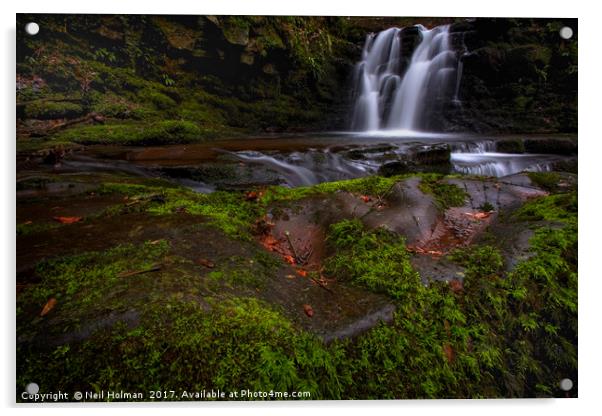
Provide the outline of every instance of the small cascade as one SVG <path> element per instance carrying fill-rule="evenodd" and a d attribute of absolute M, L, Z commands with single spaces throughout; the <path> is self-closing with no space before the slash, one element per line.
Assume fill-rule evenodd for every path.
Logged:
<path fill-rule="evenodd" d="M 306 152 L 293 152 L 289 154 L 280 154 L 272 156 L 255 151 L 227 152 L 232 156 L 242 161 L 260 164 L 277 173 L 283 183 L 291 187 L 315 185 L 319 183 L 361 177 L 374 172 L 374 168 L 360 162 L 349 160 L 341 154 L 328 151 L 310 150 Z"/>
<path fill-rule="evenodd" d="M 367 37 L 362 55 L 362 61 L 356 65 L 354 77 L 355 83 L 355 103 L 353 111 L 351 128 L 355 131 L 400 130 L 407 131 L 421 131 L 428 130 L 430 119 L 443 102 L 457 99 L 460 82 L 461 70 L 456 53 L 451 46 L 449 25 L 435 27 L 429 30 L 420 25 L 410 29 L 390 28 L 375 35 L 371 34 Z M 407 32 L 407 36 L 418 37 L 418 44 L 410 56 L 402 57 L 402 45 Z"/>
<path fill-rule="evenodd" d="M 539 172 L 552 170 L 553 164 L 559 160 L 557 157 L 546 157 L 542 155 L 516 155 L 484 152 L 486 153 L 452 153 L 451 160 L 454 170 L 460 173 L 483 176 L 490 176 L 501 177 L 525 171 L 532 171 Z"/>
<path fill-rule="evenodd" d="M 497 151 L 496 150 L 495 140 L 478 140 L 480 141 L 452 142 L 451 141 L 450 145 L 452 152 L 457 153 L 489 153 Z"/>

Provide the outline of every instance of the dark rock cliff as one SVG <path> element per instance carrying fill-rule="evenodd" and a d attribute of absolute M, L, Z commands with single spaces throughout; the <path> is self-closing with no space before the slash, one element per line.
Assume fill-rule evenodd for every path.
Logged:
<path fill-rule="evenodd" d="M 17 105 L 18 131 L 21 136 L 47 131 L 68 120 L 82 118 L 91 113 L 99 115 L 110 125 L 115 125 L 110 134 L 134 134 L 131 126 L 162 120 L 179 123 L 156 127 L 159 131 L 177 135 L 181 130 L 189 135 L 207 138 L 240 133 L 341 129 L 347 126 L 350 102 L 350 79 L 355 62 L 359 59 L 366 34 L 393 26 L 452 24 L 458 50 L 463 56 L 463 74 L 459 97 L 463 105 L 448 105 L 434 127 L 453 131 L 551 132 L 576 130 L 577 22 L 573 20 L 509 19 L 369 18 L 321 17 L 88 15 L 17 15 Z M 42 29 L 37 36 L 27 36 L 21 29 L 27 21 L 37 21 Z M 576 32 L 573 41 L 562 41 L 557 31 L 567 23 Z M 415 44 L 407 41 L 403 47 L 410 51 Z"/>

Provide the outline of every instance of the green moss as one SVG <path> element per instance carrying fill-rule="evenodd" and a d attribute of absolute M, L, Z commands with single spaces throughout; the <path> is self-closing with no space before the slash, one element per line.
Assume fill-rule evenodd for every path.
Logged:
<path fill-rule="evenodd" d="M 409 261 L 409 255 L 406 249 L 404 239 L 396 234 L 380 229 L 369 231 L 364 230 L 363 225 L 360 220 L 346 220 L 332 225 L 329 231 L 328 240 L 332 245 L 336 254 L 325 262 L 325 272 L 344 280 L 349 280 L 355 283 L 363 285 L 372 290 L 379 292 L 384 292 L 395 298 L 400 298 L 420 281 L 418 274 L 414 271 Z"/>
<path fill-rule="evenodd" d="M 220 302 L 211 302 L 212 309 L 208 311 L 195 302 L 185 301 L 173 297 L 168 299 L 165 308 L 152 309 L 145 313 L 139 325 L 133 329 L 124 324 L 117 324 L 108 330 L 96 332 L 91 339 L 41 351 L 20 349 L 18 356 L 24 358 L 18 361 L 18 385 L 25 383 L 37 372 L 38 384 L 43 388 L 76 389 L 98 391 L 104 386 L 114 386 L 128 391 L 173 390 L 180 393 L 185 384 L 187 392 L 217 389 L 229 392 L 242 390 L 309 391 L 311 396 L 306 398 L 336 398 L 341 396 L 337 370 L 337 355 L 328 353 L 314 337 L 297 331 L 281 314 L 255 299 L 236 298 Z"/>
<path fill-rule="evenodd" d="M 39 101 L 34 101 L 27 104 L 25 110 L 26 118 L 41 119 L 73 118 L 80 116 L 85 112 L 81 105 L 72 102 L 64 101 L 59 101 L 37 100 Z"/>
<path fill-rule="evenodd" d="M 528 172 L 527 174 L 532 182 L 539 187 L 547 191 L 552 192 L 556 191 L 559 189 L 558 185 L 561 179 L 560 173 L 552 172 Z"/>
<path fill-rule="evenodd" d="M 198 272 L 183 272 L 183 280 L 174 280 L 167 271 L 126 278 L 115 277 L 126 270 L 143 269 L 158 261 L 185 267 L 169 254 L 169 245 L 164 241 L 135 246 L 120 246 L 105 252 L 89 253 L 44 262 L 37 270 L 42 279 L 39 285 L 30 285 L 18 298 L 17 385 L 27 384 L 35 376 L 43 389 L 84 390 L 118 389 L 131 390 L 179 390 L 184 383 L 191 390 L 214 389 L 237 390 L 241 388 L 310 391 L 312 398 L 405 398 L 562 396 L 557 386 L 559 377 L 576 379 L 577 247 L 576 211 L 568 209 L 563 217 L 556 211 L 569 206 L 556 196 L 545 197 L 554 204 L 554 215 L 544 214 L 548 218 L 563 218 L 562 228 L 539 228 L 530 243 L 534 255 L 506 273 L 500 251 L 491 246 L 477 246 L 454 252 L 450 257 L 465 268 L 463 290 L 452 292 L 444 281 L 424 284 L 413 269 L 402 238 L 382 229 L 366 230 L 358 219 L 334 223 L 327 238 L 333 255 L 326 260 L 324 273 L 389 295 L 397 308 L 391 323 L 379 325 L 351 340 L 324 345 L 312 335 L 299 329 L 280 312 L 255 299 L 232 297 L 227 290 L 219 290 L 219 298 L 200 297 Z M 168 214 L 182 205 L 193 212 L 207 206 L 247 225 L 261 210 L 261 202 L 247 203 L 240 193 L 223 193 L 215 199 L 180 189 L 165 189 L 140 185 L 108 184 L 101 191 L 128 194 L 130 202 L 139 201 L 145 211 Z M 273 255 L 257 254 L 220 261 L 217 269 L 207 274 L 210 283 L 242 288 L 253 294 L 282 265 Z M 73 325 L 94 313 L 121 312 L 135 307 L 140 319 L 135 323 L 120 321 L 92 331 L 85 341 L 71 340 L 58 344 L 23 342 L 30 334 L 70 332 Z M 23 319 L 37 314 L 50 295 L 59 299 L 53 313 L 67 321 L 55 321 L 49 333 L 43 319 Z M 382 184 L 371 189 L 387 189 L 379 180 L 371 185 Z"/>
<path fill-rule="evenodd" d="M 445 210 L 451 207 L 463 206 L 467 197 L 466 192 L 454 184 L 450 184 L 445 181 L 443 176 L 434 174 L 424 174 L 419 187 L 422 192 L 433 195 L 438 206 L 441 210 Z"/>
<path fill-rule="evenodd" d="M 470 278 L 474 279 L 498 275 L 501 273 L 504 265 L 503 258 L 499 250 L 491 246 L 470 246 L 472 247 L 457 249 L 450 253 L 448 257 L 459 264 L 463 265 L 466 269 L 466 275 Z"/>
<path fill-rule="evenodd" d="M 60 227 L 62 225 L 58 223 L 52 223 L 47 222 L 43 223 L 24 223 L 16 225 L 16 232 L 17 236 L 21 235 L 21 236 L 38 233 Z"/>
<path fill-rule="evenodd" d="M 159 241 L 138 246 L 130 245 L 117 246 L 105 252 L 92 252 L 41 262 L 36 268 L 36 274 L 41 277 L 41 282 L 20 294 L 17 308 L 18 322 L 26 322 L 25 316 L 38 313 L 49 298 L 54 296 L 59 302 L 57 308 L 72 318 L 83 316 L 108 307 L 105 297 L 107 292 L 124 291 L 130 285 L 127 279 L 119 277 L 119 273 L 130 270 L 145 269 L 161 261 L 169 247 L 166 241 Z M 25 333 L 29 330 L 24 328 Z"/>
<path fill-rule="evenodd" d="M 259 205 L 247 202 L 242 193 L 226 192 L 214 192 L 210 194 L 199 194 L 185 188 L 166 189 L 159 187 L 129 184 L 111 183 L 104 183 L 99 191 L 103 193 L 120 193 L 129 196 L 134 208 L 158 215 L 169 215 L 180 211 L 184 211 L 194 215 L 202 215 L 210 219 L 213 224 L 229 236 L 246 240 L 251 239 L 251 231 L 255 220 L 264 213 Z"/>
<path fill-rule="evenodd" d="M 155 122 L 150 124 L 111 124 L 75 127 L 67 130 L 57 135 L 58 140 L 65 140 L 83 144 L 111 144 L 134 145 L 153 145 L 183 143 L 187 143 L 205 140 L 211 132 L 203 131 L 195 124 L 189 121 L 171 120 Z"/>
<path fill-rule="evenodd" d="M 308 187 L 304 187 L 288 188 L 280 186 L 271 187 L 267 189 L 262 200 L 263 203 L 268 204 L 278 201 L 287 201 L 291 202 L 312 196 L 330 194 L 340 191 L 358 193 L 364 195 L 368 195 L 384 197 L 392 188 L 396 183 L 409 176 L 395 176 L 386 178 L 377 175 L 355 179 L 320 183 L 316 185 Z"/>
<path fill-rule="evenodd" d="M 526 203 L 515 213 L 515 217 L 522 220 L 537 221 L 566 222 L 576 221 L 576 217 L 578 208 L 577 192 L 569 192 L 571 193 L 558 194 L 537 198 Z"/>
<path fill-rule="evenodd" d="M 92 110 L 106 117 L 124 119 L 136 117 L 136 112 L 140 110 L 140 106 L 127 100 L 123 97 L 111 94 L 106 94 L 101 96 L 97 102 L 92 106 Z"/>
<path fill-rule="evenodd" d="M 247 258 L 239 256 L 232 257 L 222 263 L 218 269 L 210 272 L 207 277 L 213 283 L 225 284 L 228 288 L 236 288 L 240 289 L 249 288 L 253 290 L 257 290 L 265 287 L 269 279 L 282 264 L 278 259 L 264 252 L 261 252 L 253 258 Z"/>
<path fill-rule="evenodd" d="M 143 102 L 148 102 L 155 106 L 156 110 L 168 110 L 173 108 L 177 105 L 175 101 L 171 98 L 166 95 L 159 92 L 155 90 L 149 89 L 143 89 L 138 95 Z"/>

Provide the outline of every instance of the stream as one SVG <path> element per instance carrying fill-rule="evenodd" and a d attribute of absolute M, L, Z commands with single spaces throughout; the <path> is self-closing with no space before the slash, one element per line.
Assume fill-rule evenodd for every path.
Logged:
<path fill-rule="evenodd" d="M 65 160 L 60 170 L 73 171 L 119 171 L 142 176 L 165 177 L 201 192 L 210 192 L 216 189 L 231 189 L 278 184 L 290 187 L 307 186 L 325 182 L 362 177 L 378 173 L 382 165 L 407 158 L 417 152 L 449 146 L 451 154 L 447 168 L 450 172 L 486 176 L 500 177 L 524 171 L 552 171 L 556 163 L 576 158 L 572 156 L 527 153 L 517 154 L 495 152 L 496 141 L 510 138 L 508 136 L 480 137 L 465 135 L 420 133 L 411 135 L 367 133 L 338 133 L 276 135 L 251 138 L 223 140 L 207 143 L 149 147 L 91 146 Z"/>

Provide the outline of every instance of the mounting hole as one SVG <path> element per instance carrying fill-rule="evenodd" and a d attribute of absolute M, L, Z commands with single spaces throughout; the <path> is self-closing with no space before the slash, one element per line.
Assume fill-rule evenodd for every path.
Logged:
<path fill-rule="evenodd" d="M 566 40 L 570 39 L 573 35 L 573 31 L 571 27 L 565 26 L 560 29 L 559 33 L 561 37 L 562 38 Z"/>
<path fill-rule="evenodd" d="M 37 394 L 39 391 L 39 386 L 37 383 L 31 382 L 33 383 L 29 383 L 26 387 L 26 392 L 29 394 Z"/>
<path fill-rule="evenodd" d="M 25 29 L 26 33 L 32 36 L 33 36 L 39 33 L 40 28 L 38 24 L 34 22 L 30 22 L 25 25 Z"/>
<path fill-rule="evenodd" d="M 572 379 L 566 378 L 560 381 L 560 388 L 564 391 L 569 391 L 572 389 L 573 385 Z"/>

